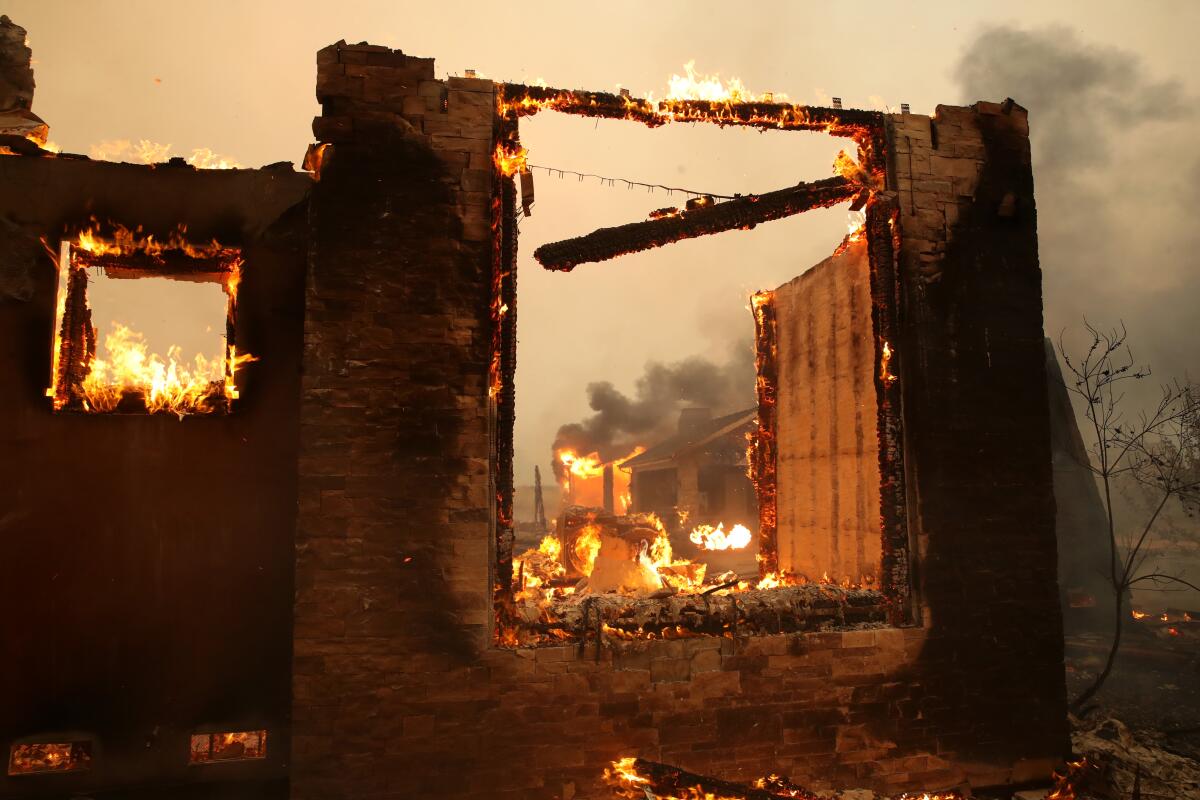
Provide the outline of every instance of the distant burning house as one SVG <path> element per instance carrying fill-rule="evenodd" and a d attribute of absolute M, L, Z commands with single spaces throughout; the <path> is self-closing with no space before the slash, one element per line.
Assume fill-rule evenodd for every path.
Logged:
<path fill-rule="evenodd" d="M 624 462 L 619 469 L 630 472 L 631 511 L 656 514 L 670 526 L 678 519 L 685 530 L 697 524 L 742 524 L 756 529 L 758 512 L 754 487 L 748 475 L 747 443 L 756 423 L 756 409 L 751 408 L 713 419 L 710 409 L 688 408 L 681 411 L 677 433 L 649 447 L 642 453 Z"/>

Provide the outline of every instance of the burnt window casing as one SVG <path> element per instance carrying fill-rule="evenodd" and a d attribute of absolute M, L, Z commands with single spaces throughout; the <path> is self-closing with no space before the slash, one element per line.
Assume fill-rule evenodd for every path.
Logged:
<path fill-rule="evenodd" d="M 237 351 L 234 338 L 242 260 L 240 250 L 217 243 L 193 244 L 183 239 L 181 228 L 164 243 L 117 225 L 111 238 L 100 235 L 95 228 L 86 230 L 70 241 L 62 241 L 58 256 L 59 280 L 50 387 L 46 391 L 56 410 L 92 413 L 171 413 L 179 415 L 227 413 L 238 394 L 234 378 L 237 371 L 254 357 Z M 148 351 L 140 333 L 119 324 L 103 335 L 93 326 L 88 297 L 89 274 L 94 271 L 115 279 L 159 279 L 220 284 L 227 298 L 224 318 L 225 340 L 222 353 L 185 360 L 173 347 L 165 355 Z"/>

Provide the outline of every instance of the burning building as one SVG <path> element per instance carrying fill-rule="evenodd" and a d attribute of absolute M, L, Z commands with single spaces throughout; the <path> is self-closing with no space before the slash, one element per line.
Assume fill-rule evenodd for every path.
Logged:
<path fill-rule="evenodd" d="M 678 515 L 688 522 L 710 524 L 756 524 L 757 510 L 753 486 L 749 478 L 746 443 L 755 426 L 756 410 L 752 408 L 713 419 L 710 409 L 688 408 L 681 413 L 677 433 L 623 463 L 621 467 L 631 473 L 631 506 L 634 511 L 654 513 L 667 521 Z"/>
<path fill-rule="evenodd" d="M 5 494 L 0 504 L 0 590 L 8 620 L 0 712 L 0 743 L 9 755 L 0 797 L 134 790 L 153 796 L 566 798 L 598 795 L 604 765 L 634 754 L 739 781 L 781 772 L 809 786 L 868 786 L 888 791 L 1008 784 L 1046 775 L 1067 749 L 1040 281 L 1026 111 L 1013 102 L 938 107 L 933 117 L 787 105 L 766 97 L 661 100 L 434 76 L 434 62 L 376 45 L 336 43 L 317 53 L 318 116 L 304 174 L 285 166 L 235 171 L 101 163 L 8 138 L 0 166 L 0 443 Z M 852 146 L 835 176 L 725 202 L 704 204 L 538 248 L 538 261 L 558 270 L 844 202 L 865 211 L 865 221 L 825 264 L 757 298 L 758 398 L 750 457 L 758 510 L 756 574 L 717 580 L 669 551 L 652 516 L 586 517 L 533 553 L 513 553 L 512 470 L 521 120 L 552 111 L 658 126 L 680 121 L 843 136 Z M 113 370 L 90 320 L 87 281 L 98 276 L 216 282 L 227 295 L 225 352 L 186 376 L 177 361 L 132 357 L 139 369 Z"/>

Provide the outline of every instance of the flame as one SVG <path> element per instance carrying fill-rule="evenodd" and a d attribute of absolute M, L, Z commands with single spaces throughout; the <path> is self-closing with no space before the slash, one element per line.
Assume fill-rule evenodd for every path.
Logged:
<path fill-rule="evenodd" d="M 885 387 L 889 387 L 899 378 L 890 371 L 890 364 L 893 354 L 889 341 L 883 341 L 881 350 L 880 367 L 880 371 L 879 376 Z"/>
<path fill-rule="evenodd" d="M 142 334 L 114 321 L 113 331 L 106 336 L 104 344 L 106 358 L 95 357 L 81 387 L 87 410 L 104 413 L 114 411 L 125 394 L 141 394 L 149 413 L 169 411 L 181 417 L 188 413 L 202 413 L 215 384 L 227 392 L 232 389 L 232 375 L 226 378 L 227 362 L 234 370 L 255 359 L 249 355 L 237 356 L 233 347 L 229 348 L 228 359 L 208 359 L 197 353 L 191 366 L 180 358 L 180 348 L 171 345 L 165 358 L 149 352 Z"/>
<path fill-rule="evenodd" d="M 1137 620 L 1141 620 L 1147 617 L 1148 613 L 1136 610 L 1132 610 L 1131 613 L 1133 619 Z"/>
<path fill-rule="evenodd" d="M 172 156 L 172 145 L 159 143 L 150 140 L 142 139 L 135 143 L 124 139 L 105 140 L 93 145 L 89 149 L 89 157 L 95 160 L 148 164 L 156 164 L 168 161 Z M 205 146 L 190 151 L 190 155 L 184 157 L 184 162 L 198 169 L 235 169 L 241 166 L 237 161 L 229 157 L 220 155 Z"/>
<path fill-rule="evenodd" d="M 700 525 L 693 529 L 690 535 L 690 540 L 704 550 L 719 551 L 745 548 L 752 539 L 752 532 L 742 524 L 736 524 L 726 533 L 723 523 L 719 523 L 715 528 L 710 525 Z"/>
<path fill-rule="evenodd" d="M 509 177 L 519 173 L 528 171 L 527 157 L 528 151 L 518 143 L 501 142 L 497 144 L 493 159 L 496 166 L 503 176 Z"/>
<path fill-rule="evenodd" d="M 604 463 L 600 461 L 598 453 L 594 452 L 588 455 L 582 456 L 576 455 L 572 450 L 563 450 L 558 455 L 559 461 L 570 474 L 582 478 L 597 478 L 603 476 Z"/>
<path fill-rule="evenodd" d="M 648 779 L 641 776 L 635 768 L 636 757 L 625 757 L 611 763 L 611 768 L 604 771 L 604 780 L 614 780 L 626 784 L 643 784 L 650 783 Z"/>
<path fill-rule="evenodd" d="M 1168 613 L 1164 611 L 1159 616 L 1160 621 L 1164 622 L 1168 622 L 1170 621 Z"/>
<path fill-rule="evenodd" d="M 1082 782 L 1089 765 L 1086 757 L 1074 762 L 1067 761 L 1063 772 L 1055 771 L 1053 777 L 1055 784 L 1054 789 L 1046 795 L 1045 800 L 1077 800 L 1076 785 Z"/>
<path fill-rule="evenodd" d="M 556 561 L 560 559 L 562 549 L 561 544 L 557 538 L 548 534 L 541 541 L 538 548 L 538 552 Z"/>
<path fill-rule="evenodd" d="M 90 226 L 80 231 L 72 247 L 96 256 L 142 254 L 156 258 L 174 252 L 191 258 L 206 259 L 213 258 L 239 261 L 237 248 L 226 246 L 214 239 L 207 243 L 193 243 L 187 237 L 187 225 L 179 225 L 170 233 L 165 241 L 156 239 L 153 234 L 144 234 L 141 226 L 132 229 L 120 224 L 114 225 L 112 235 L 103 235 L 99 224 L 94 218 Z"/>
<path fill-rule="evenodd" d="M 749 91 L 740 79 L 736 78 L 722 80 L 718 74 L 709 75 L 698 73 L 695 69 L 695 59 L 684 64 L 684 75 L 672 74 L 668 82 L 667 100 L 687 100 L 747 102 L 768 98 L 774 99 L 774 94 L 762 95 L 755 95 Z"/>
<path fill-rule="evenodd" d="M 755 586 L 756 589 L 769 589 L 776 588 L 783 585 L 783 581 L 779 573 L 775 572 L 769 572 L 759 580 Z"/>
<path fill-rule="evenodd" d="M 600 530 L 596 525 L 585 525 L 573 544 L 573 551 L 581 573 L 586 576 L 590 576 L 594 568 L 594 563 L 601 547 Z"/>

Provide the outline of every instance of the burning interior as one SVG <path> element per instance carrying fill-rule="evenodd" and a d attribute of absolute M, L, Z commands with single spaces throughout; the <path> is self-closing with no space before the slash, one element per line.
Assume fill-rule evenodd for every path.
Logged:
<path fill-rule="evenodd" d="M 817 294 L 797 298 L 791 285 L 756 294 L 750 303 L 756 330 L 757 414 L 734 414 L 714 431 L 682 431 L 680 440 L 609 459 L 556 444 L 553 468 L 564 495 L 564 511 L 538 544 L 515 551 L 510 448 L 503 433 L 497 440 L 496 639 L 503 646 L 646 639 L 798 631 L 900 623 L 909 619 L 907 573 L 901 566 L 907 544 L 900 450 L 878 445 L 897 427 L 890 324 L 896 303 L 894 206 L 876 197 L 886 184 L 884 117 L 877 113 L 790 105 L 734 87 L 700 85 L 690 74 L 661 102 L 618 95 L 507 84 L 498 88 L 493 209 L 494 246 L 492 383 L 499 432 L 511 430 L 514 408 L 516 226 L 518 210 L 529 213 L 531 181 L 527 152 L 520 142 L 519 121 L 544 110 L 637 122 L 652 128 L 679 121 L 789 131 L 819 131 L 854 142 L 854 156 L 842 149 L 833 164 L 835 177 L 765 193 L 716 201 L 708 195 L 650 213 L 650 218 L 539 246 L 533 256 L 544 268 L 558 271 L 724 231 L 744 228 L 845 202 L 858 218 L 829 262 L 816 267 Z M 740 488 L 715 468 L 722 462 L 745 474 L 752 515 L 736 519 L 699 519 L 693 496 L 710 497 Z M 785 385 L 821 386 L 825 394 L 784 392 L 785 457 L 779 462 L 778 294 L 787 302 L 785 338 L 806 363 L 789 360 L 783 367 Z M 810 487 L 806 498 L 786 493 L 782 561 L 778 486 L 781 465 L 786 479 Z M 823 313 L 822 332 L 792 341 L 809 316 Z M 733 459 L 719 447 L 720 434 L 743 436 Z M 674 461 L 687 448 L 704 451 L 702 458 Z M 670 449 L 671 473 L 654 472 Z M 838 509 L 841 486 L 854 513 Z M 713 555 L 750 553 L 749 563 Z M 790 430 L 802 419 L 812 431 Z M 799 440 L 819 438 L 825 441 L 800 447 Z"/>

